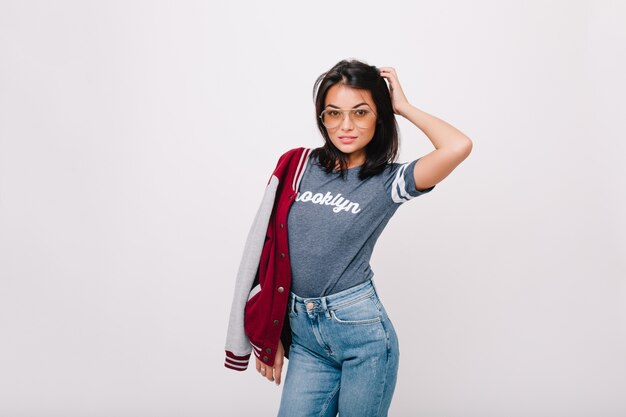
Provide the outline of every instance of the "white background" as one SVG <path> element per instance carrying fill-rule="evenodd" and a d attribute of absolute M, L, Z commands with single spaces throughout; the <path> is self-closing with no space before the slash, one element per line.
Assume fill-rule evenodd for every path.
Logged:
<path fill-rule="evenodd" d="M 449 122 L 474 140 L 473 154 L 429 194 L 402 206 L 380 239 L 372 263 L 381 296 L 401 338 L 401 366 L 391 416 L 467 417 L 626 416 L 626 149 L 624 133 L 626 6 L 618 1 L 335 1 L 330 2 L 70 1 L 1 1 L 0 6 L 0 416 L 275 416 L 281 390 L 251 370 L 240 374 L 223 367 L 223 348 L 235 276 L 244 242 L 266 183 L 279 155 L 291 147 L 320 145 L 311 93 L 315 78 L 342 58 L 357 58 L 378 66 L 395 66 L 409 100 L 419 108 Z M 401 119 L 402 162 L 418 158 L 434 149 L 425 134 Z"/>

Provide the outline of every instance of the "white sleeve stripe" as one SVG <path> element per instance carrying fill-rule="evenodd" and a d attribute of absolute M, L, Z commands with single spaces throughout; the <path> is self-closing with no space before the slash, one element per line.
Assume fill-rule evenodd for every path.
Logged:
<path fill-rule="evenodd" d="M 241 370 L 247 369 L 248 365 L 247 363 L 239 365 L 226 362 L 230 367 L 238 369 L 243 369 Z"/>
<path fill-rule="evenodd" d="M 308 154 L 310 150 L 311 149 L 305 149 L 302 153 L 299 160 L 293 180 L 292 185 L 292 189 L 297 192 L 298 183 L 299 185 L 299 180 L 304 171 L 303 164 L 303 160 L 305 164 L 304 167 L 306 167 L 306 162 Z"/>
<path fill-rule="evenodd" d="M 295 190 L 298 175 L 302 162 L 305 153 L 303 152 L 300 157 L 296 170 L 292 183 L 292 189 Z"/>
<path fill-rule="evenodd" d="M 297 180 L 294 189 L 294 191 L 298 192 L 301 180 L 304 175 L 304 173 L 306 170 L 308 165 L 308 161 L 310 152 L 310 149 L 306 149 L 303 153 L 304 158 L 305 157 L 303 165 L 301 168 L 301 172 L 297 175 Z"/>
<path fill-rule="evenodd" d="M 242 364 L 246 364 L 249 363 L 249 359 L 244 359 L 238 360 L 240 359 L 235 359 L 228 357 L 227 357 L 225 362 L 229 363 L 232 365 Z"/>
<path fill-rule="evenodd" d="M 406 190 L 406 184 L 404 180 L 404 174 L 409 164 L 410 163 L 404 163 L 398 170 L 392 184 L 392 188 L 391 192 L 392 196 L 392 200 L 396 203 L 402 203 L 408 201 L 414 197 L 409 194 Z"/>

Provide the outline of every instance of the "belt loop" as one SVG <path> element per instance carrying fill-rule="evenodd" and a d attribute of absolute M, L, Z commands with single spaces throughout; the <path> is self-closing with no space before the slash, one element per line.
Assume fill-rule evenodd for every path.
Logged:
<path fill-rule="evenodd" d="M 377 298 L 378 296 L 379 298 L 378 291 L 374 282 L 373 278 L 370 278 L 370 282 L 375 294 L 376 294 Z"/>
<path fill-rule="evenodd" d="M 292 292 L 292 294 L 290 294 L 290 301 L 289 305 L 290 309 L 290 313 L 295 314 L 296 314 L 295 305 L 295 296 Z"/>
<path fill-rule="evenodd" d="M 331 318 L 330 312 L 327 305 L 326 301 L 326 297 L 324 296 L 325 297 L 321 297 L 321 302 L 323 310 L 325 313 L 326 318 L 329 319 Z"/>

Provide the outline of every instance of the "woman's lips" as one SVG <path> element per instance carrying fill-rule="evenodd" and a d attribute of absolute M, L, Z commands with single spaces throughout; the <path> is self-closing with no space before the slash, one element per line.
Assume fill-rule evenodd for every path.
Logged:
<path fill-rule="evenodd" d="M 350 144 L 354 142 L 357 138 L 358 137 L 350 136 L 338 136 L 339 140 L 344 144 Z"/>

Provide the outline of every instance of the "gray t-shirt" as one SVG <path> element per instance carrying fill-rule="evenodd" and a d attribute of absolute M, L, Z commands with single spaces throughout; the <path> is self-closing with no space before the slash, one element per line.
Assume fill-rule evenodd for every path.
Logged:
<path fill-rule="evenodd" d="M 318 297 L 333 294 L 364 282 L 374 276 L 369 263 L 375 243 L 391 217 L 402 203 L 432 190 L 434 186 L 422 191 L 415 190 L 413 168 L 417 160 L 404 164 L 392 163 L 379 175 L 362 180 L 358 178 L 359 166 L 349 169 L 344 180 L 338 172 L 327 174 L 316 158 L 310 157 L 301 182 L 298 195 L 290 210 L 288 218 L 289 247 L 292 278 L 292 292 L 302 297 Z"/>

